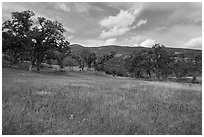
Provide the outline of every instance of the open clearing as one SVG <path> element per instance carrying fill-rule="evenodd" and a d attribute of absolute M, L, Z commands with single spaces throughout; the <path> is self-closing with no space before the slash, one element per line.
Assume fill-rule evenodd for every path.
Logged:
<path fill-rule="evenodd" d="M 5 134 L 111 134 L 172 134 L 202 134 L 202 84 L 177 83 L 173 82 L 155 82 L 151 81 L 124 79 L 126 78 L 117 79 L 108 75 L 96 74 L 88 74 L 81 72 L 43 72 L 39 73 L 26 71 L 22 70 L 3 68 L 2 73 L 2 133 Z"/>

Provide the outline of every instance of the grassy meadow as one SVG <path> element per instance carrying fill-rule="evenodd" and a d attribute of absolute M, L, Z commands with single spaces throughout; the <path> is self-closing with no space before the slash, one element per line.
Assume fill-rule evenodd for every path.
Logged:
<path fill-rule="evenodd" d="M 127 135 L 138 134 L 152 135 L 167 134 L 202 134 L 202 84 L 195 84 L 155 81 L 149 81 L 124 78 L 115 78 L 107 74 L 88 72 L 71 72 L 43 71 L 39 73 L 22 70 L 6 68 L 2 68 L 2 134 L 59 134 L 81 134 L 86 135 L 90 134 L 109 135 L 114 135 L 123 134 Z"/>

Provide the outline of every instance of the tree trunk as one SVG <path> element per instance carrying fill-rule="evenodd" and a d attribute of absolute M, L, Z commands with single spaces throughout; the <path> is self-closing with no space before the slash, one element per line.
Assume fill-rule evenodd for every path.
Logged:
<path fill-rule="evenodd" d="M 39 73 L 40 69 L 40 63 L 41 62 L 37 61 L 37 70 Z"/>
<path fill-rule="evenodd" d="M 12 52 L 9 60 L 9 67 L 12 67 L 15 61 L 16 56 L 14 55 L 16 55 L 15 52 L 13 54 Z"/>
<path fill-rule="evenodd" d="M 60 62 L 59 67 L 59 71 L 62 71 L 63 67 L 63 66 Z"/>
<path fill-rule="evenodd" d="M 63 62 L 60 63 L 60 68 L 63 69 Z"/>
<path fill-rule="evenodd" d="M 84 71 L 84 65 L 81 66 L 82 71 Z"/>
<path fill-rule="evenodd" d="M 30 73 L 33 69 L 33 65 L 34 64 L 30 63 L 29 69 Z"/>
<path fill-rule="evenodd" d="M 13 60 L 11 59 L 9 62 L 9 67 L 11 68 L 13 64 Z"/>
<path fill-rule="evenodd" d="M 157 68 L 156 70 L 156 76 L 159 81 L 160 79 L 160 72 Z"/>
<path fill-rule="evenodd" d="M 30 72 L 33 71 L 34 61 L 35 60 L 31 60 L 30 62 L 29 69 Z"/>
<path fill-rule="evenodd" d="M 49 68 L 52 68 L 52 64 L 51 60 L 48 60 L 47 63 L 49 66 Z"/>
<path fill-rule="evenodd" d="M 59 71 L 62 71 L 63 67 L 63 61 L 59 60 L 58 61 L 59 67 Z"/>
<path fill-rule="evenodd" d="M 152 72 L 148 71 L 149 78 L 151 78 L 151 73 Z"/>

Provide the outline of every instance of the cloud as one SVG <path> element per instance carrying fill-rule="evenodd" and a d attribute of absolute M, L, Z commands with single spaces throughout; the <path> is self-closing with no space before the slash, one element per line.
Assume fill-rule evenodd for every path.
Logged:
<path fill-rule="evenodd" d="M 138 27 L 139 27 L 143 24 L 146 24 L 147 22 L 146 18 L 145 20 L 141 19 L 143 20 L 139 20 L 136 25 Z"/>
<path fill-rule="evenodd" d="M 141 45 L 137 44 L 136 42 L 133 46 L 133 47 L 137 47 Z"/>
<path fill-rule="evenodd" d="M 75 43 L 77 43 L 87 47 L 95 47 L 104 46 L 104 41 L 96 39 L 74 39 L 76 40 L 72 40 L 72 44 Z"/>
<path fill-rule="evenodd" d="M 74 33 L 75 32 L 72 28 L 65 26 L 62 27 L 66 30 L 66 33 L 70 33 L 68 32 Z"/>
<path fill-rule="evenodd" d="M 202 37 L 196 37 L 198 38 L 193 38 L 191 39 L 186 43 L 183 45 L 189 48 L 194 48 L 201 49 L 202 47 Z"/>
<path fill-rule="evenodd" d="M 193 23 L 198 25 L 202 25 L 202 18 L 198 18 L 194 20 Z"/>
<path fill-rule="evenodd" d="M 115 16 L 110 16 L 103 19 L 100 23 L 101 26 L 109 28 L 113 27 L 115 25 L 118 27 L 125 27 L 130 25 L 134 22 L 135 18 L 135 16 L 131 13 L 127 11 L 121 10 L 119 14 Z"/>
<path fill-rule="evenodd" d="M 116 38 L 109 38 L 111 39 L 107 39 L 105 42 L 105 45 L 109 45 L 114 44 L 114 43 L 116 40 Z"/>
<path fill-rule="evenodd" d="M 152 47 L 156 42 L 156 41 L 151 39 L 147 39 L 141 43 L 140 46 L 143 47 Z"/>
<path fill-rule="evenodd" d="M 66 38 L 70 40 L 71 39 L 75 37 L 72 35 L 67 37 Z"/>
<path fill-rule="evenodd" d="M 90 8 L 89 4 L 87 3 L 75 3 L 76 10 L 77 12 L 88 13 Z"/>
<path fill-rule="evenodd" d="M 100 36 L 98 37 L 101 38 L 107 38 L 115 36 L 118 36 L 123 34 L 131 30 L 132 28 L 132 26 L 136 18 L 138 13 L 140 12 L 136 11 L 138 12 L 132 12 L 124 10 L 120 10 L 120 11 L 116 16 L 112 16 L 106 17 L 102 20 L 99 22 L 100 26 L 108 30 L 103 30 Z"/>
<path fill-rule="evenodd" d="M 158 25 L 164 24 L 167 26 L 173 26 L 177 24 L 194 24 L 201 25 L 202 15 L 202 3 L 200 2 L 193 2 L 195 3 L 189 2 L 183 2 L 179 3 L 175 2 L 167 3 L 169 2 L 160 2 L 154 3 L 156 2 L 151 3 L 149 2 L 147 3 L 142 3 L 143 7 L 143 12 L 147 13 L 146 16 L 147 18 L 151 18 L 151 24 Z"/>
<path fill-rule="evenodd" d="M 140 13 L 142 9 L 141 5 L 140 7 L 134 7 L 132 11 L 133 11 L 133 15 L 138 16 L 139 12 Z"/>
<path fill-rule="evenodd" d="M 140 43 L 147 39 L 145 36 L 138 34 L 134 35 L 136 36 L 130 36 L 124 39 L 122 39 L 120 43 L 123 45 L 135 46 L 139 46 Z"/>
<path fill-rule="evenodd" d="M 147 23 L 147 20 L 145 19 L 146 20 L 142 19 L 140 20 L 136 23 L 137 24 L 132 27 L 133 29 L 138 28 L 142 25 Z"/>
<path fill-rule="evenodd" d="M 202 19 L 202 3 L 198 3 L 200 2 L 196 3 L 185 3 L 179 4 L 176 6 L 175 6 L 176 8 L 172 14 L 170 14 L 167 21 L 172 24 L 174 23 L 177 24 L 193 24 L 202 25 L 201 21 Z"/>
<path fill-rule="evenodd" d="M 53 6 L 57 9 L 64 10 L 62 11 L 69 12 L 70 10 L 71 9 L 67 6 L 65 5 L 67 4 L 62 3 L 54 3 L 55 5 Z"/>
<path fill-rule="evenodd" d="M 116 26 L 107 31 L 103 30 L 100 36 L 98 37 L 101 38 L 108 38 L 121 35 L 125 33 L 131 29 L 127 27 L 119 28 Z"/>
<path fill-rule="evenodd" d="M 84 46 L 89 47 L 97 47 L 107 45 L 115 44 L 116 40 L 116 38 L 111 38 L 106 40 L 94 39 L 73 39 L 72 41 L 72 45 L 74 43 L 78 43 Z"/>

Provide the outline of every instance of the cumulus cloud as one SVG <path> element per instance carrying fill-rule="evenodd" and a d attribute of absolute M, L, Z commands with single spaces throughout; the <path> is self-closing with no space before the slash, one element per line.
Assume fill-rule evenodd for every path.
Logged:
<path fill-rule="evenodd" d="M 98 37 L 101 38 L 107 38 L 115 36 L 118 36 L 123 34 L 127 32 L 131 29 L 131 27 L 133 24 L 136 18 L 136 14 L 140 13 L 138 12 L 140 11 L 134 12 L 135 11 L 131 12 L 123 10 L 119 10 L 121 11 L 115 16 L 112 16 L 106 17 L 102 20 L 101 20 L 99 24 L 100 24 L 100 26 L 105 28 L 108 30 L 103 30 L 100 36 Z"/>
<path fill-rule="evenodd" d="M 67 4 L 61 3 L 55 3 L 55 8 L 58 9 L 62 10 L 66 12 L 69 12 L 70 10 L 71 9 L 67 6 L 65 5 Z"/>
<path fill-rule="evenodd" d="M 135 16 L 131 13 L 127 11 L 121 10 L 119 14 L 115 16 L 110 16 L 103 19 L 100 23 L 101 26 L 110 28 L 116 25 L 118 27 L 122 27 L 126 26 L 125 27 L 132 24 L 134 22 L 135 18 Z"/>
<path fill-rule="evenodd" d="M 140 46 L 143 47 L 152 47 L 155 43 L 156 45 L 156 40 L 148 39 L 147 39 L 141 43 Z"/>
<path fill-rule="evenodd" d="M 103 30 L 99 38 L 108 38 L 121 35 L 129 31 L 131 29 L 127 27 L 118 28 L 120 27 L 114 26 L 114 27 L 107 31 Z"/>
<path fill-rule="evenodd" d="M 202 37 L 196 37 L 198 38 L 193 38 L 191 39 L 186 43 L 183 45 L 189 48 L 196 48 L 201 49 L 202 47 Z"/>
<path fill-rule="evenodd" d="M 107 39 L 105 42 L 105 45 L 109 45 L 114 44 L 114 43 L 116 40 L 116 38 L 109 38 L 111 39 Z"/>

